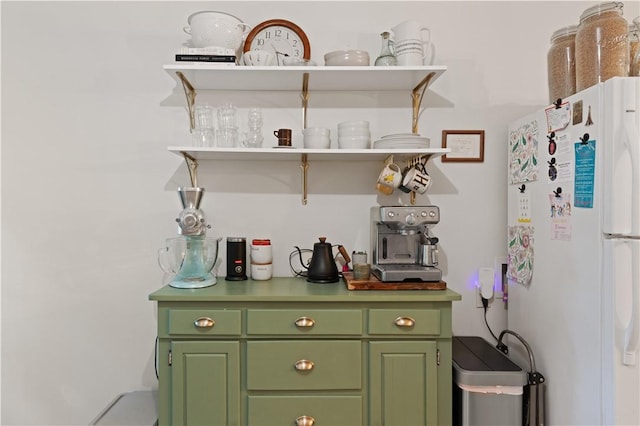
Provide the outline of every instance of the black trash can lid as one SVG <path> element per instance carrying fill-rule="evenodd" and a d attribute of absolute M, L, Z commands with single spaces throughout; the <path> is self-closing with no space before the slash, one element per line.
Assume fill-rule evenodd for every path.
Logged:
<path fill-rule="evenodd" d="M 470 386 L 523 386 L 527 383 L 525 371 L 492 345 L 482 338 L 477 336 L 454 336 L 452 340 L 452 351 L 454 378 L 454 383 Z"/>

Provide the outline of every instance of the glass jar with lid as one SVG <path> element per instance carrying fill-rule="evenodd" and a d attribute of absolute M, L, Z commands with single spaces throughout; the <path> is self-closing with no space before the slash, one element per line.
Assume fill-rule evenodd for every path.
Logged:
<path fill-rule="evenodd" d="M 576 89 L 580 91 L 616 76 L 627 76 L 629 69 L 628 23 L 623 16 L 623 4 L 619 2 L 605 2 L 587 9 L 582 13 L 575 40 L 576 48 Z"/>
<path fill-rule="evenodd" d="M 547 56 L 548 80 L 549 102 L 553 103 L 558 99 L 563 99 L 576 93 L 575 54 L 575 40 L 577 29 L 577 25 L 572 25 L 560 29 L 554 32 L 551 37 L 551 44 Z"/>
<path fill-rule="evenodd" d="M 633 24 L 629 26 L 629 49 L 630 67 L 629 76 L 640 76 L 640 16 L 633 19 Z"/>

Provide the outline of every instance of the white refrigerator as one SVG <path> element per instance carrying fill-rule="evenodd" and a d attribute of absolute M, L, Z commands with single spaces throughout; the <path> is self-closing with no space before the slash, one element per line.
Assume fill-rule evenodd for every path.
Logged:
<path fill-rule="evenodd" d="M 546 377 L 546 425 L 640 425 L 640 355 L 638 351 L 640 290 L 640 77 L 611 79 L 513 122 L 509 127 L 508 182 L 508 329 L 520 334 L 533 348 L 537 370 Z M 509 345 L 511 356 L 522 366 L 528 366 L 527 357 L 512 339 Z"/>

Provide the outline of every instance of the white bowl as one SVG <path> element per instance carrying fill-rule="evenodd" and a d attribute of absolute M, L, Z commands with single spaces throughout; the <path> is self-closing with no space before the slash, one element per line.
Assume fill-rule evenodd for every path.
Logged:
<path fill-rule="evenodd" d="M 269 51 L 263 50 L 252 50 L 244 53 L 243 56 L 243 61 L 245 65 L 252 66 L 271 66 L 275 65 L 276 59 L 275 55 Z"/>
<path fill-rule="evenodd" d="M 315 136 L 323 136 L 328 137 L 330 134 L 330 129 L 323 127 L 308 127 L 303 130 L 303 135 L 308 136 L 314 135 Z"/>
<path fill-rule="evenodd" d="M 369 128 L 369 121 L 363 120 L 357 120 L 355 121 L 346 121 L 338 123 L 338 128 L 347 127 L 362 127 Z"/>
<path fill-rule="evenodd" d="M 370 136 L 370 130 L 367 128 L 349 127 L 345 127 L 347 128 L 339 128 L 338 131 L 338 136 Z"/>
<path fill-rule="evenodd" d="M 237 52 L 243 41 L 243 37 L 250 27 L 234 15 L 218 11 L 201 11 L 191 14 L 188 18 L 189 26 L 183 28 L 184 32 L 191 36 L 191 41 L 194 47 L 199 47 L 218 46 L 231 49 Z"/>
<path fill-rule="evenodd" d="M 316 66 L 316 63 L 313 61 L 308 59 L 304 59 L 292 57 L 285 57 L 283 60 L 283 64 L 286 66 Z"/>
<path fill-rule="evenodd" d="M 338 144 L 339 148 L 344 149 L 365 149 L 370 148 L 371 141 L 370 137 L 360 136 L 345 136 L 338 138 Z"/>
<path fill-rule="evenodd" d="M 329 137 L 313 136 L 305 136 L 303 142 L 304 148 L 311 149 L 326 149 L 330 148 L 331 141 Z"/>
<path fill-rule="evenodd" d="M 368 66 L 370 61 L 368 52 L 360 50 L 341 50 L 330 52 L 324 55 L 325 65 L 330 66 Z"/>

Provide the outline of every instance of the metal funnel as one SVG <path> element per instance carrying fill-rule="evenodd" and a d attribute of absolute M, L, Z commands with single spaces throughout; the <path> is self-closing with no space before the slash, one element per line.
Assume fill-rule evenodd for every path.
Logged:
<path fill-rule="evenodd" d="M 198 187 L 178 187 L 178 192 L 182 206 L 185 209 L 189 208 L 192 209 L 199 209 L 200 204 L 204 193 L 204 188 Z"/>

